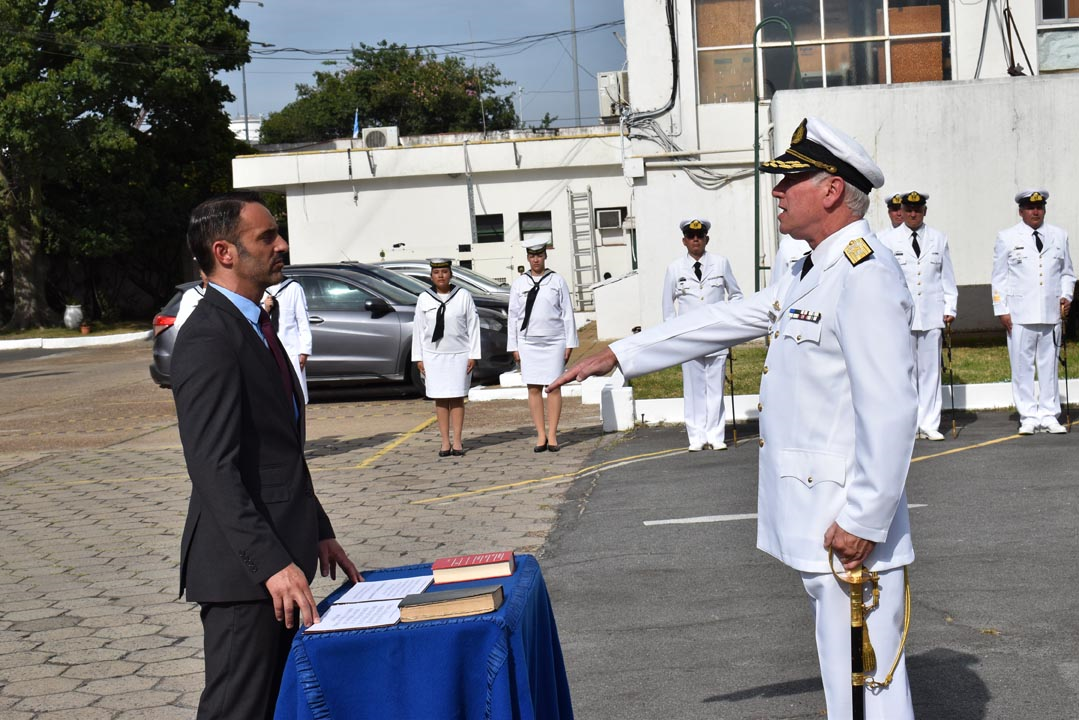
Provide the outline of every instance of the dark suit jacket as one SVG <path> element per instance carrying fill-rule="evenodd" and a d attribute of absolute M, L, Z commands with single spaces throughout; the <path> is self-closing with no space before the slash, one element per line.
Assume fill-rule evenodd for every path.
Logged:
<path fill-rule="evenodd" d="M 181 544 L 180 593 L 186 588 L 188 600 L 200 602 L 232 602 L 270 599 L 263 582 L 293 561 L 311 581 L 316 570 L 318 541 L 334 537 L 330 523 L 315 495 L 304 455 L 303 395 L 293 376 L 300 417 L 285 395 L 274 358 L 249 322 L 228 298 L 211 287 L 178 335 L 171 364 L 171 377 L 180 434 L 192 488 L 188 515 Z"/>

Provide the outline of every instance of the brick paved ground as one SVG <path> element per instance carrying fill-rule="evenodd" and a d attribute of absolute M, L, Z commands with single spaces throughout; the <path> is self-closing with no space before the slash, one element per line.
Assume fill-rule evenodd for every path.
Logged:
<path fill-rule="evenodd" d="M 43 360 L 0 360 L 0 392 L 6 398 L 0 419 L 0 718 L 104 720 L 192 718 L 202 684 L 201 630 L 195 606 L 177 599 L 179 538 L 189 494 L 170 393 L 155 387 L 147 377 L 148 342 L 66 353 Z M 593 450 L 608 441 L 599 430 L 598 408 L 567 398 L 560 435 L 562 453 L 532 454 L 533 433 L 524 402 L 471 403 L 466 407 L 466 458 L 437 458 L 438 436 L 429 402 L 410 397 L 313 403 L 308 410 L 308 453 L 316 488 L 344 546 L 363 569 L 428 561 L 443 555 L 504 548 L 539 554 L 569 482 Z M 326 595 L 338 583 L 318 578 L 313 589 L 317 598 Z"/>

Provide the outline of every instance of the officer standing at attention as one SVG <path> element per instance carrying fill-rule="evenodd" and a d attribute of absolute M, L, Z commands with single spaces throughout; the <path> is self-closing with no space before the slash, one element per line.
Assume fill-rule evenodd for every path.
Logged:
<path fill-rule="evenodd" d="M 662 298 L 663 319 L 667 320 L 706 304 L 742 298 L 742 293 L 734 277 L 730 263 L 724 256 L 706 252 L 711 222 L 695 218 L 682 221 L 680 226 L 687 254 L 671 263 L 666 272 Z M 724 392 L 725 370 L 728 354 L 725 350 L 683 362 L 684 414 L 690 452 L 701 451 L 707 444 L 714 450 L 726 450 Z"/>
<path fill-rule="evenodd" d="M 879 604 L 866 620 L 883 676 L 895 657 L 896 667 L 890 685 L 865 689 L 866 717 L 908 720 L 914 718 L 902 645 L 905 594 L 904 567 L 913 561 L 905 485 L 916 430 L 917 400 L 909 335 L 914 306 L 893 255 L 881 247 L 863 216 L 869 206 L 868 192 L 884 184 L 881 170 L 856 141 L 817 118 L 808 118 L 798 125 L 786 154 L 760 165 L 761 171 L 785 174 L 771 194 L 778 200 L 780 232 L 807 241 L 812 252 L 772 285 L 739 301 L 709 305 L 617 342 L 565 372 L 552 386 L 610 371 L 619 364 L 626 377 L 634 377 L 768 334 L 771 338 L 761 380 L 759 480 L 757 546 L 799 572 L 811 601 L 828 717 L 838 719 L 852 716 L 851 608 L 848 587 L 830 572 L 829 548 L 848 570 L 863 565 L 879 576 Z"/>
<path fill-rule="evenodd" d="M 877 236 L 881 237 L 892 229 L 896 228 L 903 224 L 902 201 L 902 194 L 896 194 L 886 199 L 886 204 L 890 227 L 884 227 L 876 232 Z"/>
<path fill-rule="evenodd" d="M 1027 189 L 1015 195 L 1021 222 L 998 233 L 995 245 L 991 285 L 994 310 L 1006 332 L 1012 379 L 1013 400 L 1020 418 L 1019 435 L 1031 435 L 1038 430 L 1056 434 L 1067 432 L 1057 419 L 1060 409 L 1057 367 L 1058 359 L 1054 335 L 1070 308 L 1076 281 L 1069 250 L 1067 231 L 1044 222 L 1048 192 L 1044 189 Z M 1035 367 L 1039 384 L 1038 399 L 1034 395 Z"/>
<path fill-rule="evenodd" d="M 914 317 L 910 336 L 914 357 L 919 400 L 917 437 L 937 441 L 944 440 L 944 435 L 939 430 L 941 411 L 941 355 L 942 329 L 956 318 L 958 293 L 946 235 L 924 223 L 928 195 L 914 190 L 902 196 L 903 224 L 886 233 L 881 239 L 893 253 L 905 275 L 907 287 L 914 302 Z"/>

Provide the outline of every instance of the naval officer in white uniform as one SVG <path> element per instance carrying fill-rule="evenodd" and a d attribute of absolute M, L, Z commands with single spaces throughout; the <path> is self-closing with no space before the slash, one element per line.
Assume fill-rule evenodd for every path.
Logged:
<path fill-rule="evenodd" d="M 534 452 L 558 452 L 560 447 L 557 436 L 562 404 L 561 390 L 549 391 L 544 399 L 542 389 L 563 372 L 572 352 L 578 345 L 578 336 L 572 302 L 567 283 L 560 275 L 546 268 L 547 250 L 545 239 L 524 241 L 529 271 L 518 276 L 511 285 L 508 313 L 507 349 L 520 365 L 523 382 L 527 385 L 529 410 L 537 435 Z"/>
<path fill-rule="evenodd" d="M 1013 400 L 1020 418 L 1019 434 L 1028 435 L 1041 431 L 1057 434 L 1067 432 L 1057 419 L 1060 409 L 1057 367 L 1056 335 L 1062 331 L 1061 320 L 1069 311 L 1076 281 L 1076 277 L 1070 256 L 1067 231 L 1044 222 L 1049 191 L 1043 189 L 1027 189 L 1015 195 L 1021 222 L 998 233 L 995 245 L 991 285 L 994 311 L 1006 331 L 1012 378 Z M 1035 367 L 1037 371 L 1039 390 L 1037 399 L 1034 392 Z"/>
<path fill-rule="evenodd" d="M 452 284 L 452 260 L 444 258 L 429 259 L 433 287 L 418 295 L 413 324 L 412 357 L 425 381 L 425 395 L 434 401 L 441 440 L 438 457 L 463 456 L 465 452 L 462 443 L 464 416 L 464 400 L 469 390 L 475 365 L 482 356 L 479 318 L 472 296 L 467 290 Z"/>
<path fill-rule="evenodd" d="M 808 241 L 811 253 L 774 284 L 739 301 L 709 305 L 618 342 L 565 372 L 553 385 L 610 371 L 617 363 L 629 378 L 767 334 L 771 336 L 761 384 L 758 520 L 757 546 L 799 572 L 811 602 L 829 718 L 851 718 L 850 604 L 847 587 L 829 572 L 829 547 L 848 570 L 863 565 L 880 574 L 880 604 L 866 620 L 878 660 L 877 680 L 883 679 L 894 658 L 898 664 L 891 685 L 866 690 L 866 717 L 878 720 L 909 720 L 913 714 L 904 654 L 900 654 L 905 594 L 904 566 L 913 561 L 905 485 L 916 430 L 917 395 L 909 336 L 914 305 L 893 255 L 880 245 L 864 219 L 870 191 L 883 185 L 883 173 L 857 142 L 820 120 L 809 117 L 795 131 L 790 149 L 774 161 L 761 162 L 761 171 L 786 174 L 772 192 L 778 200 L 780 232 Z"/>
<path fill-rule="evenodd" d="M 667 320 L 707 304 L 739 299 L 743 295 L 734 277 L 732 268 L 726 257 L 706 251 L 711 223 L 707 220 L 693 218 L 682 221 L 679 226 L 687 253 L 670 264 L 665 275 L 662 297 L 663 319 Z M 715 450 L 726 450 L 724 397 L 725 371 L 728 354 L 725 350 L 683 362 L 684 415 L 690 451 L 701 451 L 706 445 Z"/>
<path fill-rule="evenodd" d="M 908 289 L 914 302 L 914 317 L 911 332 L 911 343 L 915 358 L 919 401 L 917 437 L 937 441 L 944 440 L 944 435 L 939 430 L 942 403 L 941 392 L 941 350 L 943 330 L 956 317 L 958 293 L 947 238 L 943 232 L 925 224 L 927 194 L 911 191 L 901 196 L 903 223 L 880 238 L 891 250 L 904 273 Z"/>

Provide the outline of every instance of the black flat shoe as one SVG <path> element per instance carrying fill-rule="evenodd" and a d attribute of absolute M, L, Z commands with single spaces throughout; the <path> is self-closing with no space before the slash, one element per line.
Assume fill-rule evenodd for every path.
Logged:
<path fill-rule="evenodd" d="M 438 457 L 447 457 L 451 455 L 453 451 L 451 450 L 439 450 L 438 453 Z"/>
<path fill-rule="evenodd" d="M 453 456 L 460 457 L 465 455 L 465 452 L 463 448 L 461 449 L 452 449 L 450 452 Z"/>
<path fill-rule="evenodd" d="M 548 451 L 549 447 L 547 443 L 543 443 L 545 444 L 535 446 L 532 450 L 536 453 L 539 453 Z"/>
<path fill-rule="evenodd" d="M 559 445 L 555 444 L 548 444 L 546 449 L 550 452 L 557 452 L 561 449 Z"/>

